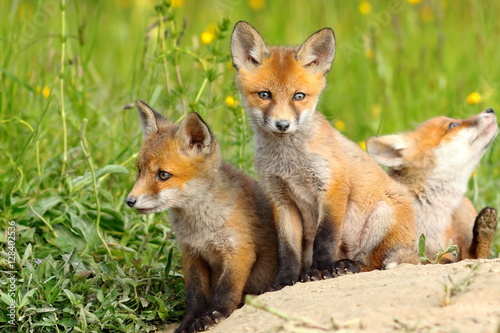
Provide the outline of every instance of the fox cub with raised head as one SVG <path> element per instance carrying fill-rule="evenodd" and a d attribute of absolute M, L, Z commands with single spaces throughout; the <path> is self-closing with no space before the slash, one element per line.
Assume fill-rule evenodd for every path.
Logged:
<path fill-rule="evenodd" d="M 180 125 L 170 122 L 154 111 L 141 100 L 136 103 L 142 125 L 144 140 L 138 158 L 138 173 L 136 182 L 126 201 L 128 205 L 144 215 L 169 210 L 173 229 L 182 254 L 182 264 L 186 288 L 186 315 L 176 332 L 194 332 L 208 329 L 230 315 L 241 303 L 245 293 L 257 294 L 273 283 L 277 270 L 277 242 L 272 207 L 257 182 L 234 167 L 222 161 L 218 144 L 209 128 L 199 115 L 193 112 L 187 115 Z"/>
<path fill-rule="evenodd" d="M 390 178 L 368 154 L 333 128 L 322 114 L 315 110 L 319 97 L 325 86 L 325 76 L 330 69 L 335 53 L 335 40 L 333 31 L 327 27 L 311 35 L 300 47 L 269 47 L 256 30 L 247 22 L 240 22 L 235 25 L 231 41 L 233 65 L 236 69 L 236 83 L 255 134 L 255 166 L 265 190 L 271 198 L 277 224 L 279 248 L 279 268 L 275 288 L 294 283 L 299 279 L 315 279 L 346 271 L 365 270 L 389 268 L 403 262 L 419 263 L 415 247 L 414 213 L 411 204 L 411 198 L 405 188 Z"/>
<path fill-rule="evenodd" d="M 445 249 L 450 241 L 459 247 L 458 257 L 453 257 L 450 253 L 442 257 L 444 263 L 469 258 L 487 258 L 496 226 L 496 211 L 488 206 L 478 215 L 468 198 L 464 198 L 469 179 L 487 148 L 496 136 L 498 131 L 496 116 L 492 108 L 487 110 L 467 119 L 454 119 L 442 116 L 431 119 L 425 122 L 412 132 L 371 138 L 367 140 L 367 150 L 380 164 L 389 167 L 390 176 L 407 187 L 414 198 L 414 206 L 417 220 L 416 225 L 417 236 L 424 234 L 426 238 L 426 257 L 431 258 L 441 249 Z"/>

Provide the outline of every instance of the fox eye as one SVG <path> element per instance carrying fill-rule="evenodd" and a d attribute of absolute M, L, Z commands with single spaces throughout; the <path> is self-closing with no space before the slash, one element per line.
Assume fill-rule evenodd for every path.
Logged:
<path fill-rule="evenodd" d="M 159 179 L 163 181 L 165 181 L 171 178 L 172 176 L 173 175 L 169 173 L 164 171 L 159 171 L 158 176 Z"/>
<path fill-rule="evenodd" d="M 295 94 L 294 93 L 293 100 L 298 100 L 298 101 L 302 100 L 307 96 L 303 93 L 300 92 Z"/>
<path fill-rule="evenodd" d="M 451 122 L 448 127 L 450 129 L 457 127 L 459 124 L 457 123 Z"/>
<path fill-rule="evenodd" d="M 271 99 L 271 93 L 267 91 L 260 91 L 262 92 L 258 92 L 258 96 L 262 99 Z"/>

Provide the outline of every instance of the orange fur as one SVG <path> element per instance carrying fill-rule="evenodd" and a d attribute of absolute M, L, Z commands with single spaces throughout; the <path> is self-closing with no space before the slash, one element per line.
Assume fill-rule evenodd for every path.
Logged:
<path fill-rule="evenodd" d="M 410 262 L 418 262 L 413 238 L 409 240 L 404 229 L 412 230 L 414 219 L 405 217 L 404 221 L 397 220 L 400 207 L 412 215 L 411 201 L 405 188 L 390 179 L 376 163 L 355 144 L 344 137 L 330 125 L 323 115 L 316 111 L 318 100 L 325 86 L 325 75 L 329 70 L 335 54 L 335 39 L 332 29 L 325 28 L 312 35 L 299 47 L 268 47 L 255 29 L 245 22 L 238 22 L 234 29 L 231 44 L 234 65 L 237 70 L 236 82 L 255 133 L 255 166 L 264 187 L 273 202 L 279 241 L 280 267 L 275 283 L 277 287 L 295 282 L 317 272 L 338 273 L 348 266 L 355 272 L 356 263 L 368 269 L 392 267 L 401 262 L 396 254 L 388 260 L 387 255 L 395 246 L 409 248 L 415 253 Z M 390 246 L 382 246 L 386 232 L 394 230 Z M 377 248 L 382 248 L 380 256 L 369 256 Z M 398 244 L 397 237 L 403 237 Z"/>
<path fill-rule="evenodd" d="M 390 168 L 390 176 L 405 185 L 413 196 L 417 219 L 417 233 L 426 235 L 426 256 L 431 259 L 436 252 L 447 247 L 450 242 L 458 246 L 459 250 L 458 258 L 448 254 L 444 255 L 441 262 L 449 262 L 486 255 L 484 251 L 471 251 L 471 244 L 476 244 L 481 248 L 488 247 L 491 241 L 487 236 L 478 241 L 473 238 L 473 229 L 477 214 L 469 199 L 463 198 L 471 174 L 486 149 L 497 134 L 496 116 L 491 108 L 468 119 L 456 119 L 440 116 L 426 121 L 415 130 L 406 134 L 384 136 L 367 140 L 367 149 L 378 162 Z M 479 228 L 489 235 L 494 221 L 487 220 L 494 218 L 492 214 L 486 214 L 486 219 L 477 217 L 484 222 Z"/>
<path fill-rule="evenodd" d="M 231 314 L 241 303 L 246 293 L 258 293 L 271 285 L 276 275 L 277 267 L 277 247 L 276 232 L 271 205 L 257 182 L 230 165 L 222 162 L 218 145 L 209 128 L 195 112 L 187 115 L 180 126 L 168 121 L 138 100 L 137 104 L 145 136 L 144 142 L 139 153 L 137 182 L 127 198 L 127 204 L 142 213 L 152 213 L 169 209 L 173 229 L 182 252 L 182 261 L 186 287 L 186 316 L 176 332 L 192 332 L 206 330 Z"/>

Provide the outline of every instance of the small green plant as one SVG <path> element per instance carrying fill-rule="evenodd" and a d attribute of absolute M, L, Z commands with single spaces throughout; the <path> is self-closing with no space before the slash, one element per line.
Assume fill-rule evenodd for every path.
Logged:
<path fill-rule="evenodd" d="M 451 244 L 451 240 L 448 245 L 445 249 L 440 249 L 434 256 L 434 258 L 430 259 L 427 257 L 426 252 L 426 238 L 424 234 L 421 234 L 419 238 L 419 256 L 422 263 L 428 263 L 435 264 L 440 263 L 441 258 L 446 254 L 451 253 L 455 258 L 458 254 L 459 248 L 455 245 Z"/>

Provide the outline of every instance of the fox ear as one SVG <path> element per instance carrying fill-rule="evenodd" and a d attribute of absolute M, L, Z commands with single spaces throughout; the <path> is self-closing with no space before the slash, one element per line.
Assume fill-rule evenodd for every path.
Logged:
<path fill-rule="evenodd" d="M 326 74 L 330 69 L 335 56 L 336 47 L 335 42 L 335 36 L 333 30 L 329 28 L 325 28 L 320 30 L 309 37 L 298 49 L 296 56 L 297 61 L 304 67 L 313 69 L 315 71 L 320 71 Z"/>
<path fill-rule="evenodd" d="M 235 24 L 231 39 L 231 49 L 233 66 L 238 70 L 243 67 L 250 70 L 259 65 L 269 56 L 269 51 L 263 39 L 254 27 L 245 21 L 241 21 Z"/>
<path fill-rule="evenodd" d="M 179 132 L 178 131 L 179 138 L 182 143 L 185 150 L 192 151 L 205 155 L 211 153 L 214 141 L 213 136 L 208 126 L 196 112 L 192 112 L 186 116 L 180 125 Z"/>
<path fill-rule="evenodd" d="M 369 138 L 366 143 L 367 152 L 381 165 L 395 169 L 400 169 L 405 166 L 404 156 L 403 158 L 404 152 L 408 145 L 407 141 L 403 135 L 387 135 L 385 136 Z"/>
<path fill-rule="evenodd" d="M 136 100 L 135 104 L 138 112 L 142 127 L 143 137 L 144 139 L 151 134 L 158 131 L 158 121 L 163 121 L 166 119 L 156 112 L 148 105 L 144 102 L 140 100 Z"/>

